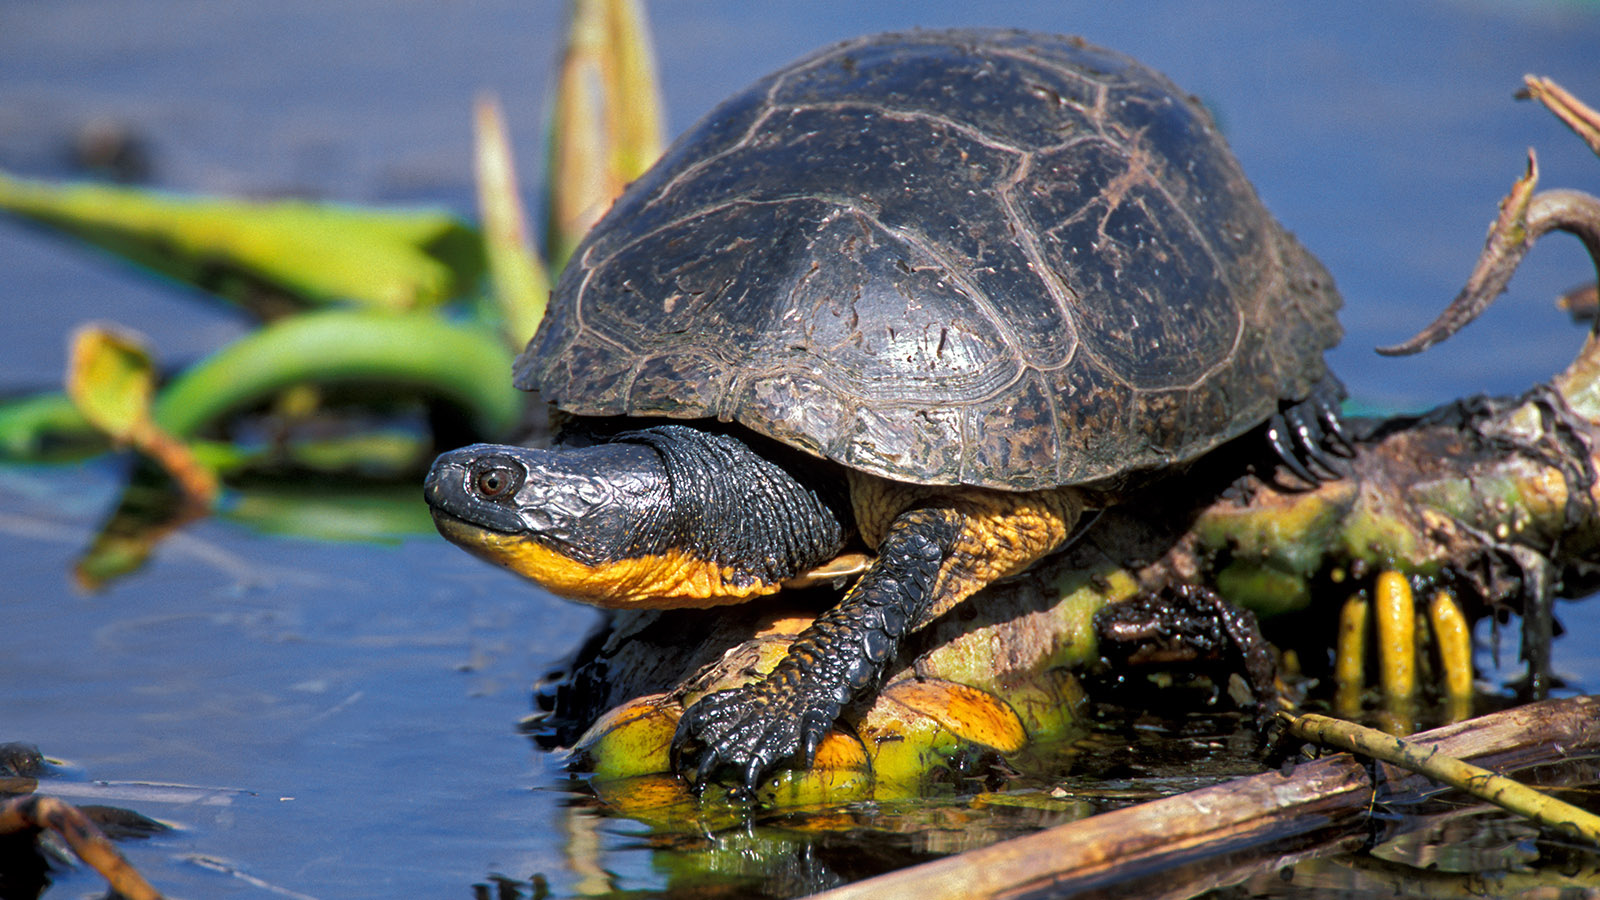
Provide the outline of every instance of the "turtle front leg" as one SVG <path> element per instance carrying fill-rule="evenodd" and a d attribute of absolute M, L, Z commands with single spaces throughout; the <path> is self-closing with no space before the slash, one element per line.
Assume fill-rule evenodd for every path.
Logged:
<path fill-rule="evenodd" d="M 724 765 L 735 770 L 744 788 L 751 791 L 769 769 L 789 759 L 809 766 L 819 743 L 850 701 L 878 684 L 902 639 L 992 581 L 1020 571 L 1061 543 L 1081 510 L 1075 492 L 1061 491 L 1026 494 L 969 491 L 945 501 L 916 505 L 895 517 L 879 543 L 877 559 L 840 601 L 803 631 L 770 675 L 747 686 L 707 695 L 684 712 L 673 739 L 674 766 L 698 786 Z"/>

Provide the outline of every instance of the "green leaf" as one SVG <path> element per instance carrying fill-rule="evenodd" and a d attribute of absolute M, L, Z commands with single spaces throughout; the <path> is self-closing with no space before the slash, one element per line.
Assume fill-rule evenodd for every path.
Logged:
<path fill-rule="evenodd" d="M 371 485 L 357 482 L 330 489 L 326 485 L 266 484 L 237 492 L 224 513 L 227 518 L 263 533 L 288 535 L 334 541 L 391 542 L 412 535 L 435 534 L 434 526 L 426 505 L 417 501 L 415 484 Z"/>
<path fill-rule="evenodd" d="M 151 269 L 227 299 L 265 316 L 294 307 L 343 301 L 389 309 L 434 306 L 476 287 L 484 268 L 482 242 L 474 230 L 444 212 L 376 210 L 292 200 L 263 202 L 205 197 L 187 197 L 131 188 L 82 183 L 57 183 L 17 178 L 0 172 L 0 209 L 73 235 Z"/>
<path fill-rule="evenodd" d="M 131 333 L 105 325 L 86 325 L 78 329 L 72 339 L 66 384 L 67 394 L 86 420 L 118 442 L 129 442 L 148 423 L 155 376 L 153 362 L 141 339 Z"/>
<path fill-rule="evenodd" d="M 23 459 L 38 460 L 59 455 L 69 457 L 98 454 L 107 450 L 107 442 L 102 432 L 91 426 L 64 392 L 50 391 L 0 399 L 0 459 Z"/>
<path fill-rule="evenodd" d="M 171 476 L 197 509 L 209 508 L 219 496 L 219 485 L 214 472 L 194 456 L 192 450 L 154 422 L 151 415 L 151 399 L 156 379 L 153 360 L 139 337 L 110 325 L 88 325 L 79 328 L 73 338 L 66 382 L 67 394 L 87 421 L 110 436 L 115 443 L 129 445 L 152 460 Z"/>

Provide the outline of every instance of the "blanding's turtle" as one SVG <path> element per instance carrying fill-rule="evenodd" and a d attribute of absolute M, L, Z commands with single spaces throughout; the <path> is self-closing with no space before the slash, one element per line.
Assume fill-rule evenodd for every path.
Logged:
<path fill-rule="evenodd" d="M 516 386 L 542 394 L 563 422 L 552 450 L 477 444 L 439 457 L 425 491 L 444 536 L 565 596 L 603 607 L 699 607 L 745 602 L 817 573 L 855 546 L 876 554 L 850 589 L 795 642 L 774 671 L 745 688 L 710 694 L 686 711 L 674 740 L 680 767 L 701 783 L 718 766 L 732 766 L 748 786 L 785 759 L 806 763 L 846 703 L 872 689 L 901 639 L 993 581 L 1018 573 L 1062 545 L 1083 515 L 1257 427 L 1299 478 L 1336 477 L 1339 389 L 1322 357 L 1339 340 L 1338 297 L 1329 274 L 1263 207 L 1202 106 L 1163 77 L 1129 58 L 1073 39 L 997 29 L 873 35 L 816 52 L 718 105 L 621 196 L 573 254 L 539 330 L 515 365 Z"/>

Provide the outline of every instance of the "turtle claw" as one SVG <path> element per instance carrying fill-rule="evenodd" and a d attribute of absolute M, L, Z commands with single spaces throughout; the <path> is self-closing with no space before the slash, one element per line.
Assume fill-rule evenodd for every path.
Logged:
<path fill-rule="evenodd" d="M 1330 444 L 1322 427 L 1312 403 L 1304 403 L 1290 408 L 1283 416 L 1293 431 L 1296 446 L 1299 452 L 1309 464 L 1321 470 L 1322 480 L 1336 480 L 1341 477 L 1340 464 L 1326 447 Z"/>
<path fill-rule="evenodd" d="M 1267 439 L 1278 460 L 1297 478 L 1314 488 L 1322 483 L 1322 479 L 1312 473 L 1301 459 L 1295 442 L 1292 436 L 1293 433 L 1283 414 L 1274 414 L 1269 420 L 1266 432 Z"/>
<path fill-rule="evenodd" d="M 805 702 L 798 698 L 785 698 L 765 682 L 706 695 L 684 712 L 672 739 L 671 754 L 674 766 L 699 792 L 719 769 L 730 768 L 737 771 L 743 791 L 752 792 L 772 767 L 791 758 L 808 767 L 836 715 L 825 709 L 796 709 Z"/>
<path fill-rule="evenodd" d="M 1339 480 L 1346 475 L 1346 467 L 1340 460 L 1355 457 L 1355 449 L 1340 420 L 1338 405 L 1341 389 L 1336 384 L 1317 386 L 1306 399 L 1288 406 L 1272 416 L 1266 425 L 1266 436 L 1270 447 L 1281 464 L 1298 479 L 1313 489 L 1326 482 Z"/>
<path fill-rule="evenodd" d="M 1340 408 L 1341 392 L 1328 388 L 1315 391 L 1309 399 L 1316 419 L 1320 422 L 1324 433 L 1331 441 L 1325 442 L 1325 446 L 1334 453 L 1344 458 L 1355 458 L 1356 449 L 1344 426 Z"/>

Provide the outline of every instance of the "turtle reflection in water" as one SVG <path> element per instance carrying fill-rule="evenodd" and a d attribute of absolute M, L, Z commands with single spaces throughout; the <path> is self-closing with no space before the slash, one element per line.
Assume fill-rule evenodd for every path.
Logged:
<path fill-rule="evenodd" d="M 852 587 L 795 640 L 772 673 L 745 687 L 710 694 L 685 711 L 673 741 L 681 771 L 700 782 L 725 765 L 748 787 L 781 761 L 807 763 L 845 704 L 874 689 L 901 640 L 991 582 L 1019 573 L 1064 544 L 1083 515 L 1258 428 L 1292 471 L 1310 482 L 1334 475 L 1339 389 L 1322 356 L 1340 337 L 1332 278 L 1264 209 L 1204 109 L 1160 75 L 1125 57 L 1075 40 L 1013 31 L 957 30 L 874 36 L 828 48 L 769 76 L 717 107 L 622 196 L 575 252 L 537 334 L 516 364 L 516 384 L 551 402 L 564 423 L 554 450 L 478 445 L 443 454 L 430 473 L 425 493 L 444 536 L 565 596 L 609 608 L 703 607 L 745 602 L 805 580 L 856 549 L 874 554 Z"/>

